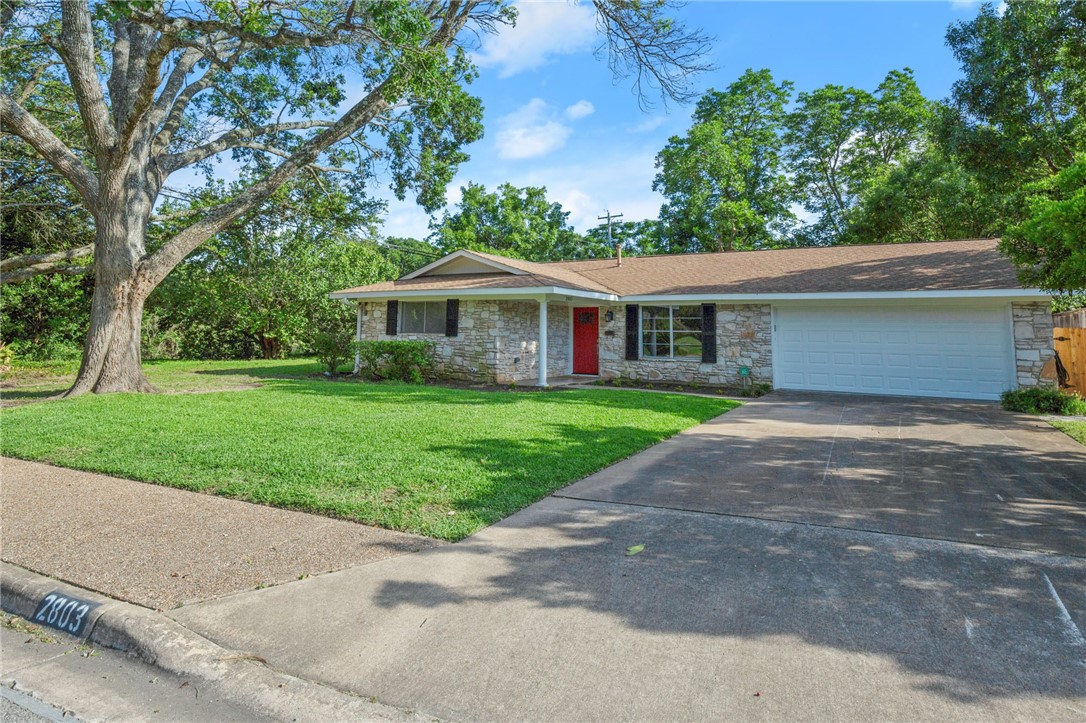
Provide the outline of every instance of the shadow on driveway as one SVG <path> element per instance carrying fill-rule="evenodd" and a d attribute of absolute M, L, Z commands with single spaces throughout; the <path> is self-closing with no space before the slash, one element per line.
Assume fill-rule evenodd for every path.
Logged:
<path fill-rule="evenodd" d="M 1086 557 L 1086 449 L 1039 419 L 1003 412 L 995 404 L 811 394 L 776 393 L 691 430 L 558 492 L 566 497 L 816 524 Z"/>

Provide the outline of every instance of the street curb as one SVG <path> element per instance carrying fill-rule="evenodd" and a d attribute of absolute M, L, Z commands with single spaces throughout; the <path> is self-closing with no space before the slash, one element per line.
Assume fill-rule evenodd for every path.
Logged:
<path fill-rule="evenodd" d="M 160 613 L 67 584 L 0 561 L 0 606 L 4 611 L 30 620 L 45 595 L 57 591 L 100 604 L 87 622 L 82 640 L 90 644 L 122 651 L 163 670 L 216 688 L 222 697 L 235 701 L 269 718 L 299 721 L 371 720 L 376 721 L 419 721 L 433 718 L 362 699 L 320 684 L 275 671 L 255 656 L 224 648 Z"/>

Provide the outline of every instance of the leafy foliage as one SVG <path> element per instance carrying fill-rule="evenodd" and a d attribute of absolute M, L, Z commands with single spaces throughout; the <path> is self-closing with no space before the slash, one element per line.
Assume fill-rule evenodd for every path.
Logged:
<path fill-rule="evenodd" d="M 1026 200 L 1027 218 L 1010 229 L 1001 242 L 1001 247 L 1019 267 L 1023 282 L 1054 291 L 1066 293 L 1086 291 L 1086 152 L 1079 159 L 1056 175 L 1030 185 Z"/>
<path fill-rule="evenodd" d="M 444 253 L 465 249 L 495 252 L 532 261 L 548 261 L 583 257 L 581 238 L 568 223 L 568 212 L 563 211 L 561 205 L 546 198 L 546 187 L 517 188 L 507 183 L 500 185 L 496 192 L 488 193 L 484 185 L 471 182 L 461 189 L 461 198 L 454 212 L 445 211 L 441 221 L 432 223 L 431 242 Z"/>
<path fill-rule="evenodd" d="M 653 218 L 640 221 L 613 221 L 611 225 L 611 240 L 608 242 L 608 229 L 605 223 L 589 229 L 585 235 L 581 246 L 582 254 L 577 258 L 607 258 L 615 254 L 615 245 L 622 243 L 622 253 L 629 255 L 648 255 L 680 252 L 669 242 L 669 238 L 662 223 Z"/>
<path fill-rule="evenodd" d="M 947 42 L 961 64 L 964 76 L 953 85 L 952 114 L 943 128 L 944 142 L 989 189 L 1012 194 L 1024 183 L 1052 175 L 1072 164 L 1076 155 L 1086 149 L 1086 6 L 1079 0 L 1010 0 L 1001 14 L 994 4 L 984 4 L 975 19 L 954 24 L 947 32 Z"/>
<path fill-rule="evenodd" d="M 1007 391 L 1003 393 L 1001 399 L 1002 407 L 1008 411 L 1032 414 L 1049 414 L 1071 416 L 1086 415 L 1086 400 L 1080 397 L 1064 393 L 1053 387 L 1034 387 Z"/>
<path fill-rule="evenodd" d="M 927 151 L 890 168 L 880 180 L 870 185 L 861 196 L 851 215 L 845 241 L 895 243 L 924 241 L 941 239 L 988 238 L 998 236 L 1005 224 L 1006 210 L 1001 196 L 984 192 L 975 176 L 935 147 L 930 147 Z"/>
<path fill-rule="evenodd" d="M 320 183 L 302 176 L 281 189 L 262 207 L 238 224 L 214 237 L 178 267 L 149 299 L 148 311 L 170 321 L 171 328 L 179 333 L 178 355 L 187 358 L 247 358 L 255 353 L 269 359 L 309 350 L 313 329 L 352 328 L 353 310 L 341 302 L 327 298 L 330 292 L 347 287 L 392 278 L 396 271 L 374 243 L 361 242 L 351 234 L 366 231 L 372 226 L 374 205 L 346 184 Z M 216 201 L 214 191 L 205 192 L 211 202 Z"/>
<path fill-rule="evenodd" d="M 350 333 L 341 327 L 316 332 L 312 337 L 313 352 L 320 364 L 330 376 L 334 376 L 339 373 L 340 368 L 349 362 L 352 343 Z"/>
<path fill-rule="evenodd" d="M 853 211 L 864 192 L 878 182 L 889 170 L 910 158 L 924 147 L 931 110 L 930 103 L 924 99 L 914 81 L 911 69 L 891 71 L 873 95 L 860 89 L 829 85 L 798 96 L 796 106 L 787 118 L 785 138 L 788 149 L 788 160 L 798 200 L 817 220 L 797 233 L 801 243 L 827 244 L 847 238 Z"/>
<path fill-rule="evenodd" d="M 353 343 L 360 359 L 360 374 L 368 379 L 398 381 L 413 384 L 421 384 L 433 374 L 435 348 L 433 342 L 424 340 L 366 340 Z"/>
<path fill-rule="evenodd" d="M 668 199 L 661 211 L 661 222 L 667 225 L 673 251 L 714 251 L 750 249 L 774 244 L 795 221 L 789 206 L 789 184 L 783 168 L 783 140 L 780 133 L 792 87 L 791 82 L 776 83 L 769 70 L 749 70 L 723 91 L 711 90 L 699 100 L 693 116 L 693 125 L 684 137 L 672 137 L 656 158 L 658 173 L 652 186 Z"/>

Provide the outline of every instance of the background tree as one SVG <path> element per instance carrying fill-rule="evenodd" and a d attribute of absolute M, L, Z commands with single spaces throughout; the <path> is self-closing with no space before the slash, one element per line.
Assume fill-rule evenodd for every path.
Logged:
<path fill-rule="evenodd" d="M 981 179 L 986 188 L 1003 193 L 1015 193 L 1026 183 L 1052 175 L 1067 167 L 1086 146 L 1086 4 L 1079 0 L 1009 1 L 1002 15 L 991 2 L 982 6 L 976 18 L 951 25 L 947 33 L 947 42 L 962 67 L 963 77 L 953 84 L 951 101 L 952 114 L 943 128 L 945 146 Z"/>
<path fill-rule="evenodd" d="M 32 111 L 36 88 L 13 81 L 17 54 L 3 53 L 0 129 L 24 140 L 70 183 L 95 221 L 94 292 L 82 365 L 70 393 L 151 389 L 140 367 L 140 330 L 145 299 L 189 253 L 255 209 L 297 173 L 345 172 L 366 179 L 377 162 L 387 165 L 398 198 L 410 193 L 429 211 L 441 206 L 445 186 L 466 156 L 460 148 L 481 136 L 481 106 L 465 89 L 476 73 L 459 39 L 471 42 L 482 32 L 514 16 L 506 3 L 475 0 L 361 2 L 346 0 L 163 3 L 156 0 L 120 3 L 71 0 L 53 5 L 5 2 L 0 7 L 0 37 L 15 33 L 48 53 L 47 63 L 60 63 L 76 102 L 85 143 L 71 144 L 48 116 Z M 706 38 L 668 19 L 666 1 L 632 3 L 596 1 L 600 27 L 609 42 L 613 66 L 631 71 L 638 84 L 654 80 L 666 94 L 683 99 L 690 70 L 698 69 Z M 245 184 L 216 206 L 201 206 L 185 226 L 149 245 L 149 226 L 169 176 L 229 152 L 243 167 Z"/>
<path fill-rule="evenodd" d="M 942 128 L 943 144 L 977 177 L 984 190 L 1003 199 L 1012 228 L 998 231 L 1003 237 L 1001 248 L 1018 264 L 1024 282 L 1051 290 L 1080 291 L 1086 288 L 1082 265 L 1086 246 L 1086 226 L 1083 222 L 1083 156 L 1086 150 L 1086 3 L 1081 0 L 1049 0 L 1042 2 L 1011 0 L 1001 15 L 991 3 L 982 7 L 976 19 L 952 25 L 946 39 L 962 67 L 963 77 L 953 85 L 951 114 Z"/>
<path fill-rule="evenodd" d="M 893 167 L 864 191 L 850 217 L 847 236 L 844 241 L 858 243 L 897 243 L 966 238 L 990 238 L 999 234 L 1004 227 L 1006 212 L 1001 196 L 984 191 L 975 176 L 934 146 L 921 154 Z"/>
<path fill-rule="evenodd" d="M 1081 302 L 1086 286 L 1086 152 L 1056 175 L 1038 182 L 1028 187 L 1026 219 L 1010 229 L 1003 240 L 1002 248 L 1019 266 L 1023 282 L 1063 294 L 1076 294 Z"/>
<path fill-rule="evenodd" d="M 789 186 L 783 163 L 782 127 L 793 84 L 787 81 L 777 84 L 768 70 L 749 70 L 723 91 L 711 90 L 699 100 L 693 116 L 693 125 L 685 136 L 673 136 L 656 158 L 657 173 L 652 187 L 668 199 L 659 213 L 677 250 L 708 251 L 747 249 L 776 245 L 795 220 L 790 208 Z"/>
<path fill-rule="evenodd" d="M 482 184 L 470 183 L 461 189 L 461 199 L 452 212 L 446 211 L 440 221 L 432 224 L 433 231 L 430 240 L 443 254 L 462 249 L 470 249 L 493 252 L 533 261 L 547 261 L 581 257 L 582 240 L 568 222 L 569 213 L 564 211 L 559 203 L 547 200 L 545 187 L 531 187 L 517 188 L 508 183 L 500 185 L 496 192 L 489 193 Z"/>
<path fill-rule="evenodd" d="M 368 201 L 347 184 L 326 185 L 303 175 L 283 186 L 256 211 L 207 242 L 185 260 L 149 297 L 147 310 L 161 324 L 154 330 L 174 344 L 178 355 L 191 358 L 243 358 L 258 354 L 266 358 L 278 358 L 291 351 L 310 351 L 314 332 L 353 325 L 353 311 L 344 303 L 327 298 L 330 291 L 391 278 L 396 270 L 374 243 L 359 241 L 361 235 L 371 236 L 380 204 Z M 216 204 L 220 195 L 233 195 L 230 188 L 216 193 L 209 188 L 194 204 Z M 153 347 L 153 335 L 144 334 Z"/>
<path fill-rule="evenodd" d="M 76 354 L 88 321 L 92 284 L 87 275 L 94 236 L 93 219 L 72 187 L 40 155 L 16 137 L 0 134 L 0 182 L 4 191 L 0 207 L 0 231 L 5 259 L 0 264 L 0 328 L 18 356 L 37 359 L 70 358 Z M 72 92 L 58 66 L 49 62 L 49 50 L 29 41 L 27 34 L 15 29 L 5 37 L 4 81 L 29 111 L 53 117 L 57 134 L 70 144 L 81 145 L 83 139 Z"/>
<path fill-rule="evenodd" d="M 640 221 L 622 221 L 612 222 L 611 235 L 611 243 L 608 242 L 608 229 L 606 224 L 600 224 L 588 230 L 582 242 L 583 254 L 577 258 L 609 258 L 615 254 L 615 245 L 621 242 L 624 255 L 647 255 L 673 253 L 668 246 L 663 224 L 655 219 L 647 219 Z"/>
<path fill-rule="evenodd" d="M 787 155 L 797 201 L 817 219 L 797 233 L 799 243 L 826 244 L 847 240 L 852 212 L 863 193 L 881 180 L 886 173 L 925 150 L 933 109 L 916 86 L 911 69 L 900 70 L 891 71 L 873 94 L 860 89 L 828 85 L 811 92 L 799 94 L 796 106 L 786 120 Z"/>
<path fill-rule="evenodd" d="M 379 246 L 388 262 L 394 269 L 396 279 L 441 258 L 443 254 L 429 242 L 407 237 L 387 237 L 380 241 Z"/>

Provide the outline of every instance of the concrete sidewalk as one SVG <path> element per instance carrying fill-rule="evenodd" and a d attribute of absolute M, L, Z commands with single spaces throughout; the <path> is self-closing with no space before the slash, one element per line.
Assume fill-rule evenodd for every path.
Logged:
<path fill-rule="evenodd" d="M 162 609 L 366 563 L 440 545 L 440 541 L 339 520 L 21 460 L 2 458 L 2 560 L 150 608 Z"/>

